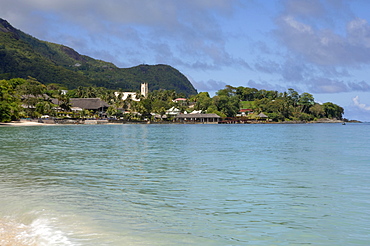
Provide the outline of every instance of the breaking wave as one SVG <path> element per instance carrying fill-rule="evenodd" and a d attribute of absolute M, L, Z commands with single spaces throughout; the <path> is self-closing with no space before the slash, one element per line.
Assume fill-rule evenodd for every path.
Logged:
<path fill-rule="evenodd" d="M 14 218 L 9 217 L 5 217 L 0 220 L 0 245 L 6 246 L 17 245 L 21 246 L 25 245 L 30 246 L 51 246 L 55 245 L 66 246 L 71 246 L 80 245 L 79 243 L 70 241 L 68 234 L 55 226 L 57 223 L 57 219 L 38 218 L 34 219 L 29 223 L 16 221 Z"/>

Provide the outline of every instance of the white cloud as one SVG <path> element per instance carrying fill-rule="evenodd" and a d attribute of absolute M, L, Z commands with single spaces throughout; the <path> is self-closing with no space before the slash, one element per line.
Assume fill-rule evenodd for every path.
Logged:
<path fill-rule="evenodd" d="M 272 32 L 281 46 L 286 48 L 284 54 L 280 56 L 279 62 L 280 66 L 279 71 L 264 68 L 260 66 L 255 66 L 259 71 L 268 73 L 272 71 L 277 72 L 281 77 L 282 81 L 298 83 L 302 85 L 306 85 L 310 93 L 337 93 L 355 91 L 370 91 L 370 85 L 363 81 L 359 78 L 355 79 L 354 75 L 358 71 L 370 68 L 370 25 L 367 20 L 358 16 L 352 12 L 348 1 L 323 0 L 282 0 L 283 8 L 276 20 L 276 29 Z"/>
<path fill-rule="evenodd" d="M 306 25 L 296 20 L 295 19 L 293 16 L 283 16 L 282 19 L 288 26 L 292 28 L 291 32 L 296 32 L 308 35 L 310 35 L 314 34 L 312 27 L 311 27 L 308 25 Z"/>
<path fill-rule="evenodd" d="M 98 0 L 30 0 L 26 1 L 20 0 L 1 0 L 0 16 L 8 20 L 12 25 L 38 38 L 71 46 L 82 54 L 104 54 L 99 59 L 115 58 L 110 61 L 120 61 L 118 65 L 126 65 L 129 60 L 145 59 L 146 63 L 154 63 L 160 61 L 175 66 L 182 66 L 196 69 L 200 65 L 199 69 L 212 68 L 217 68 L 236 65 L 245 68 L 249 68 L 249 64 L 239 57 L 235 57 L 227 51 L 226 45 L 227 35 L 220 23 L 220 19 L 230 17 L 241 0 L 190 0 L 184 1 L 162 0 L 108 0 L 104 1 Z M 138 51 L 136 58 L 125 56 L 134 49 Z M 120 47 L 120 52 L 112 51 L 110 47 Z M 100 50 L 93 51 L 94 47 L 99 47 Z M 81 42 L 75 42 L 78 38 Z"/>
<path fill-rule="evenodd" d="M 364 19 L 356 18 L 347 24 L 347 29 L 348 37 L 349 41 L 353 46 L 366 48 L 370 48 L 370 27 L 369 23 L 365 20 Z"/>
<path fill-rule="evenodd" d="M 355 106 L 360 109 L 367 111 L 370 111 L 370 106 L 366 105 L 367 104 L 360 103 L 359 96 L 355 96 L 357 97 L 352 98 L 352 100 L 354 104 L 354 106 Z"/>
<path fill-rule="evenodd" d="M 352 12 L 349 6 L 352 1 L 332 0 L 279 0 L 274 5 L 263 0 L 134 0 L 52 0 L 1 0 L 0 16 L 8 20 L 12 25 L 40 39 L 64 44 L 75 49 L 80 53 L 111 62 L 121 67 L 128 67 L 143 63 L 150 64 L 163 63 L 178 67 L 187 73 L 217 72 L 221 74 L 233 68 L 233 72 L 229 76 L 233 78 L 233 83 L 241 84 L 250 79 L 250 85 L 264 89 L 277 88 L 280 92 L 285 90 L 288 83 L 311 93 L 335 93 L 355 91 L 370 91 L 370 85 L 361 78 L 357 78 L 353 75 L 358 71 L 370 68 L 370 25 L 368 21 Z M 223 82 L 206 79 L 197 83 L 199 90 L 219 90 L 227 84 Z M 276 19 L 274 27 L 269 25 Z M 258 28 L 258 33 L 251 31 Z"/>
<path fill-rule="evenodd" d="M 356 91 L 370 91 L 370 85 L 364 81 L 358 82 L 349 82 L 337 79 L 330 79 L 326 77 L 314 77 L 307 82 L 309 85 L 308 87 L 310 92 L 317 93 L 338 93 Z"/>
<path fill-rule="evenodd" d="M 343 34 L 337 33 L 329 27 L 320 27 L 323 23 L 318 21 L 315 25 L 309 21 L 305 22 L 294 15 L 282 15 L 277 20 L 277 24 L 278 28 L 275 33 L 283 45 L 296 55 L 315 65 L 322 66 L 358 66 L 364 64 L 370 64 L 370 25 L 365 19 L 355 18 L 348 22 Z"/>

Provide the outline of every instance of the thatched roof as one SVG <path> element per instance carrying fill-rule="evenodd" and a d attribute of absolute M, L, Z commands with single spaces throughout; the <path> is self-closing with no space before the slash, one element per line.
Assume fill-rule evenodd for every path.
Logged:
<path fill-rule="evenodd" d="M 268 118 L 268 116 L 263 113 L 261 113 L 257 115 L 259 116 L 257 117 L 264 118 Z"/>
<path fill-rule="evenodd" d="M 71 98 L 70 101 L 72 107 L 78 107 L 84 109 L 92 110 L 96 110 L 102 108 L 107 108 L 111 105 L 108 104 L 104 101 L 99 98 Z"/>

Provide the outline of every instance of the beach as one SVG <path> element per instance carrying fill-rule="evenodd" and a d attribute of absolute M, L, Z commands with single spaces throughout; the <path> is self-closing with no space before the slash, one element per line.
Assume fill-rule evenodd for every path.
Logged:
<path fill-rule="evenodd" d="M 43 122 L 38 122 L 38 120 L 36 119 L 34 120 L 28 120 L 12 121 L 7 123 L 3 122 L 0 122 L 0 127 L 3 126 L 34 126 L 51 125 L 55 125 L 55 123 Z"/>
<path fill-rule="evenodd" d="M 28 121 L 23 121 L 25 122 L 16 122 L 4 123 L 0 123 L 0 126 L 33 126 L 46 125 L 45 123 L 41 123 Z"/>

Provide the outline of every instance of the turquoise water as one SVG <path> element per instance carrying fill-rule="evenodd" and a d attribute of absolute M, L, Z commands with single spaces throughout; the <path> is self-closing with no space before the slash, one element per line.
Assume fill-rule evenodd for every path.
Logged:
<path fill-rule="evenodd" d="M 0 127 L 0 245 L 229 245 L 370 245 L 370 124 L 306 124 L 302 125 L 121 125 Z"/>

